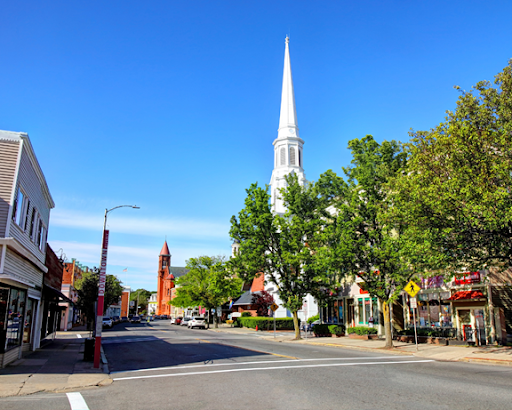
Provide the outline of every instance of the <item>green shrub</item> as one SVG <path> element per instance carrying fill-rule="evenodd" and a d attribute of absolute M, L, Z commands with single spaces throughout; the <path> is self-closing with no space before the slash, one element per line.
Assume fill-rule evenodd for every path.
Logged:
<path fill-rule="evenodd" d="M 350 334 L 354 333 L 358 335 L 378 334 L 377 333 L 377 329 L 363 326 L 358 326 L 354 327 L 351 327 L 347 328 L 347 333 Z"/>
<path fill-rule="evenodd" d="M 315 315 L 307 319 L 307 323 L 310 324 L 314 322 L 315 321 L 319 320 L 320 318 L 319 314 Z"/>
<path fill-rule="evenodd" d="M 242 312 L 241 315 L 241 317 L 252 317 L 252 316 L 251 312 L 249 312 L 245 311 L 247 312 Z"/>
<path fill-rule="evenodd" d="M 345 326 L 343 325 L 329 325 L 328 328 L 330 334 L 337 335 L 343 335 L 345 332 Z"/>
<path fill-rule="evenodd" d="M 257 325 L 259 330 L 273 330 L 274 322 L 274 318 L 264 317 L 240 317 L 236 319 L 240 327 L 246 327 L 255 329 Z M 276 330 L 294 330 L 293 322 L 293 318 L 275 318 L 276 326 Z M 300 325 L 300 319 L 299 321 L 299 327 Z"/>
<path fill-rule="evenodd" d="M 329 329 L 329 325 L 325 324 L 317 324 L 313 327 L 313 331 L 315 335 L 322 336 L 326 336 L 331 334 Z"/>

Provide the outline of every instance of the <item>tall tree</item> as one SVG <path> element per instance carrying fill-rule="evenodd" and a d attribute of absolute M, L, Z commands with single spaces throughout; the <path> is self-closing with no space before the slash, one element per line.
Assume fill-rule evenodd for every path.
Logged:
<path fill-rule="evenodd" d="M 241 279 L 233 275 L 227 269 L 224 257 L 201 256 L 187 260 L 186 266 L 189 271 L 186 275 L 180 277 L 176 280 L 177 292 L 177 296 L 169 302 L 171 305 L 181 307 L 204 306 L 208 311 L 219 307 L 225 303 L 231 298 L 235 298 L 240 295 L 243 283 Z M 218 315 L 214 314 L 214 326 L 218 328 Z"/>
<path fill-rule="evenodd" d="M 292 312 L 296 339 L 300 339 L 300 329 L 298 319 L 298 311 L 302 306 L 307 293 L 318 294 L 326 272 L 319 271 L 315 258 L 315 250 L 318 246 L 318 235 L 322 223 L 320 198 L 316 194 L 313 183 L 303 186 L 299 184 L 297 175 L 291 173 L 286 178 L 287 188 L 279 190 L 288 211 L 282 216 L 272 212 L 268 187 L 264 189 L 254 184 L 247 190 L 247 197 L 245 201 L 245 208 L 240 211 L 238 217 L 232 216 L 230 234 L 232 239 L 239 241 L 240 247 L 236 257 L 229 260 L 233 268 L 246 281 L 263 272 L 267 281 L 274 284 L 284 307 Z"/>
<path fill-rule="evenodd" d="M 408 171 L 399 178 L 393 186 L 397 208 L 397 216 L 416 228 L 418 233 L 425 236 L 431 245 L 425 263 L 424 269 L 438 269 L 452 272 L 463 269 L 482 269 L 488 267 L 509 268 L 512 264 L 512 61 L 495 77 L 494 88 L 490 82 L 484 81 L 477 83 L 470 92 L 461 92 L 455 111 L 447 111 L 446 121 L 429 131 L 412 132 L 412 140 L 408 147 L 409 156 Z"/>
<path fill-rule="evenodd" d="M 77 305 L 79 308 L 86 316 L 89 329 L 94 320 L 96 314 L 95 309 L 95 303 L 97 302 L 98 296 L 99 273 L 97 269 L 82 273 L 82 278 L 75 283 L 75 288 L 77 289 L 78 297 Z M 106 282 L 104 300 L 104 312 L 111 305 L 117 303 L 122 294 L 123 289 L 121 285 L 121 281 L 113 275 L 106 275 Z"/>
<path fill-rule="evenodd" d="M 147 310 L 147 308 L 152 292 L 146 290 L 142 288 L 140 288 L 130 293 L 130 301 L 134 301 L 136 305 L 135 309 L 135 313 L 137 313 L 137 315 L 139 311 L 142 311 Z"/>
<path fill-rule="evenodd" d="M 399 143 L 394 141 L 378 144 L 370 134 L 361 140 L 355 139 L 349 142 L 353 157 L 352 166 L 343 169 L 347 179 L 347 187 L 335 206 L 337 219 L 336 229 L 340 266 L 347 272 L 362 279 L 368 292 L 379 299 L 383 311 L 386 346 L 392 347 L 389 307 L 413 275 L 410 262 L 410 256 L 416 248 L 410 241 L 410 236 L 406 226 L 398 221 L 391 223 L 388 213 L 392 205 L 386 184 L 399 173 L 406 163 L 406 156 Z"/>

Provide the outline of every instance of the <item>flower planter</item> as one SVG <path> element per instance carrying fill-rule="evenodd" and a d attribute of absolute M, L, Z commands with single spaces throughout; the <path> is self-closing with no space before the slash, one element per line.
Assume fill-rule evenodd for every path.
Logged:
<path fill-rule="evenodd" d="M 349 338 L 355 339 L 366 340 L 374 340 L 378 339 L 378 335 L 376 334 L 359 335 L 355 333 L 351 333 L 350 335 L 349 333 Z"/>
<path fill-rule="evenodd" d="M 419 336 L 417 337 L 418 343 L 432 344 L 443 345 L 447 345 L 449 341 L 445 338 L 437 337 Z M 415 336 L 413 335 L 401 335 L 396 337 L 396 340 L 399 341 L 407 343 L 415 343 Z"/>
<path fill-rule="evenodd" d="M 345 334 L 331 334 L 332 337 L 341 337 L 345 336 Z"/>

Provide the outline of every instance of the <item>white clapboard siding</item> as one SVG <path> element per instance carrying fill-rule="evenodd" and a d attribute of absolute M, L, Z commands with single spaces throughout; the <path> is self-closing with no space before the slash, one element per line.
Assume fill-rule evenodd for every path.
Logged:
<path fill-rule="evenodd" d="M 12 204 L 10 204 L 14 184 L 14 180 L 19 149 L 19 141 L 0 140 L 0 237 L 5 237 L 5 234 L 9 209 Z"/>
<path fill-rule="evenodd" d="M 35 286 L 42 287 L 43 272 L 34 265 L 8 248 L 6 253 L 4 269 L 4 274 L 8 275 L 21 282 Z"/>
<path fill-rule="evenodd" d="M 41 182 L 27 152 L 26 146 L 24 145 L 22 152 L 17 182 L 17 189 L 20 185 L 26 196 L 30 201 L 30 208 L 35 207 L 39 214 L 47 230 L 48 228 L 50 210 L 50 206 L 46 200 Z M 9 232 L 9 236 L 16 238 L 20 243 L 42 262 L 44 263 L 45 259 L 45 255 L 34 242 L 36 241 L 29 236 L 30 230 L 24 231 L 23 227 L 20 228 L 16 223 L 12 223 Z M 28 215 L 32 216 L 32 209 L 30 209 Z M 37 237 L 37 232 L 34 232 L 33 236 Z"/>

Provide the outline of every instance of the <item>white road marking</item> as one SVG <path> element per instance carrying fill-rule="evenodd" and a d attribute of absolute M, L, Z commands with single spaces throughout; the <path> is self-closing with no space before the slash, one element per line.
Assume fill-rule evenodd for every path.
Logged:
<path fill-rule="evenodd" d="M 82 338 L 82 335 L 80 334 L 76 334 L 77 338 Z"/>
<path fill-rule="evenodd" d="M 279 363 L 294 362 L 294 363 L 307 361 L 311 361 L 344 360 L 361 360 L 370 359 L 367 357 L 352 357 L 350 358 L 319 358 L 313 359 L 273 360 L 263 361 L 241 362 L 223 363 L 194 365 L 180 366 L 172 366 L 156 368 L 141 369 L 125 371 L 119 371 L 111 372 L 111 374 L 124 373 L 132 373 L 139 372 L 156 371 L 180 369 L 186 369 L 202 367 L 223 366 L 245 365 L 262 364 Z M 389 359 L 394 356 L 383 356 L 381 357 L 377 357 L 369 358 L 374 360 L 383 359 Z M 403 359 L 407 359 L 410 357 L 404 356 Z"/>
<path fill-rule="evenodd" d="M 68 399 L 71 407 L 71 410 L 89 410 L 89 409 L 82 395 L 78 392 L 73 392 L 71 393 L 66 393 Z"/>
<path fill-rule="evenodd" d="M 221 373 L 252 371 L 260 371 L 277 370 L 299 368 L 333 367 L 340 366 L 358 366 L 371 365 L 394 364 L 424 363 L 429 362 L 433 362 L 436 360 L 417 360 L 415 361 L 407 361 L 385 362 L 350 363 L 343 363 L 321 364 L 312 365 L 292 366 L 281 366 L 271 367 L 251 368 L 235 369 L 221 370 L 198 372 L 179 373 L 158 375 L 139 376 L 116 378 L 113 379 L 114 381 L 129 380 L 151 378 L 174 377 L 178 376 L 179 377 L 193 375 L 197 375 Z"/>

